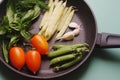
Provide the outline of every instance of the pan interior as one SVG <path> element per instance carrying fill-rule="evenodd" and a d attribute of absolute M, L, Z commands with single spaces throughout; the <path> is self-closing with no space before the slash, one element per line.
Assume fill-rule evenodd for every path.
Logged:
<path fill-rule="evenodd" d="M 77 1 L 72 0 L 68 0 L 68 6 L 71 5 L 75 7 L 76 9 L 76 11 L 72 21 L 73 21 L 79 24 L 81 29 L 80 31 L 80 35 L 76 37 L 75 38 L 74 40 L 70 41 L 59 41 L 55 42 L 54 39 L 54 37 L 49 41 L 50 51 L 52 47 L 54 44 L 66 44 L 66 45 L 68 44 L 83 43 L 85 42 L 89 44 L 90 48 L 90 53 L 86 54 L 81 61 L 81 62 L 65 70 L 58 72 L 54 72 L 50 66 L 49 64 L 49 60 L 46 56 L 42 56 L 42 62 L 41 67 L 37 74 L 35 75 L 31 74 L 25 66 L 21 71 L 18 71 L 15 69 L 9 64 L 5 63 L 2 53 L 2 51 L 0 48 L 0 59 L 7 67 L 20 74 L 24 76 L 35 78 L 47 79 L 50 78 L 58 77 L 66 74 L 69 73 L 74 70 L 82 64 L 88 57 L 90 55 L 95 43 L 96 33 L 96 27 L 95 20 L 92 13 L 90 9 L 84 1 L 80 0 L 75 0 Z M 33 33 L 39 32 L 38 26 L 43 15 L 39 15 L 41 16 L 35 21 L 33 25 L 34 29 L 30 32 L 34 32 Z M 2 18 L 5 12 L 4 9 L 5 11 L 5 4 L 7 3 L 4 3 L 1 8 L 1 5 L 0 8 L 0 19 Z M 66 30 L 69 31 L 69 30 L 70 29 Z"/>

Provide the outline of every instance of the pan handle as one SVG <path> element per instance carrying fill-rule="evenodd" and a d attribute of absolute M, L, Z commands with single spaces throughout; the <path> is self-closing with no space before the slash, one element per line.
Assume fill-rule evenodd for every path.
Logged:
<path fill-rule="evenodd" d="M 120 47 L 120 35 L 107 33 L 98 33 L 97 36 L 96 45 L 97 47 L 106 48 L 113 48 Z"/>

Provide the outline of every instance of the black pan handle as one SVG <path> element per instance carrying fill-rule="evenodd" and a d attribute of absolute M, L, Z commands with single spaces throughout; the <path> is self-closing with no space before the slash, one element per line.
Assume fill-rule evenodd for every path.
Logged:
<path fill-rule="evenodd" d="M 98 33 L 97 36 L 96 45 L 97 47 L 108 48 L 113 48 L 120 47 L 120 35 L 107 33 Z"/>

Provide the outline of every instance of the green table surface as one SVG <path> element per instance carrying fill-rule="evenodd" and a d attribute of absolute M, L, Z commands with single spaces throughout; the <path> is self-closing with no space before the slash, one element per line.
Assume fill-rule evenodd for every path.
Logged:
<path fill-rule="evenodd" d="M 108 49 L 94 49 L 94 50 L 91 56 L 84 65 L 83 65 L 79 68 L 73 72 L 69 74 L 62 77 L 55 79 L 58 80 L 120 80 L 120 48 L 112 48 Z M 85 0 L 85 1 L 89 6 L 93 12 L 95 16 L 97 22 L 98 30 L 99 33 L 104 32 L 118 34 L 120 34 L 120 8 L 120 0 Z M 27 78 L 17 74 L 16 73 L 12 71 L 7 68 L 1 62 L 0 65 L 0 80 L 36 80 L 34 79 Z M 55 80 L 54 78 L 53 80 Z"/>

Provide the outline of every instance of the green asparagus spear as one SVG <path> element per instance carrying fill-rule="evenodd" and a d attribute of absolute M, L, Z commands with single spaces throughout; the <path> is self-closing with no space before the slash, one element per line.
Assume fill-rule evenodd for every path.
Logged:
<path fill-rule="evenodd" d="M 89 49 L 87 47 L 81 47 L 83 48 L 78 48 L 77 47 L 76 52 L 80 53 L 78 52 L 83 52 L 81 53 L 85 52 L 89 52 Z"/>
<path fill-rule="evenodd" d="M 54 45 L 53 48 L 55 51 L 50 52 L 48 55 L 48 57 L 52 58 L 51 62 L 50 60 L 50 65 L 53 66 L 54 71 L 58 71 L 64 69 L 65 69 L 72 66 L 81 60 L 83 52 L 84 53 L 85 52 L 89 52 L 89 45 L 86 43 L 79 43 L 81 44 L 67 45 Z"/>
<path fill-rule="evenodd" d="M 50 65 L 55 65 L 66 62 L 67 61 L 72 60 L 78 55 L 74 53 L 71 54 L 69 54 L 61 56 L 54 58 L 50 61 Z"/>
<path fill-rule="evenodd" d="M 69 53 L 73 51 L 74 51 L 74 49 L 70 47 L 65 47 L 61 48 L 55 51 L 50 52 L 48 55 L 48 57 L 52 58 L 55 57 L 65 54 Z"/>
<path fill-rule="evenodd" d="M 61 55 L 66 54 L 70 52 L 73 52 L 78 48 L 86 47 L 87 49 L 88 45 L 89 44 L 83 43 L 84 44 L 79 44 L 69 45 L 65 46 L 67 45 L 57 45 L 59 46 L 55 45 L 57 46 L 54 45 L 54 50 L 56 48 L 58 50 L 50 52 L 48 55 L 48 57 L 53 58 L 51 57 L 56 57 Z"/>
<path fill-rule="evenodd" d="M 53 69 L 55 70 L 53 71 L 58 71 L 68 68 L 72 66 L 81 60 L 82 56 L 81 54 L 80 56 L 78 56 L 74 59 L 64 64 L 59 66 L 55 66 Z"/>
<path fill-rule="evenodd" d="M 70 47 L 75 48 L 80 47 L 78 48 L 83 47 L 88 47 L 88 44 L 86 43 L 80 43 L 80 44 L 68 45 L 55 45 L 54 44 L 53 49 L 59 49 L 63 47 L 69 47 L 72 46 Z"/>
<path fill-rule="evenodd" d="M 64 45 L 53 45 L 53 49 L 55 50 L 59 49 L 63 47 L 67 47 Z"/>
<path fill-rule="evenodd" d="M 78 43 L 80 44 L 76 44 L 72 45 L 73 49 L 75 47 L 76 48 L 88 47 L 87 48 L 90 46 L 86 43 Z"/>

